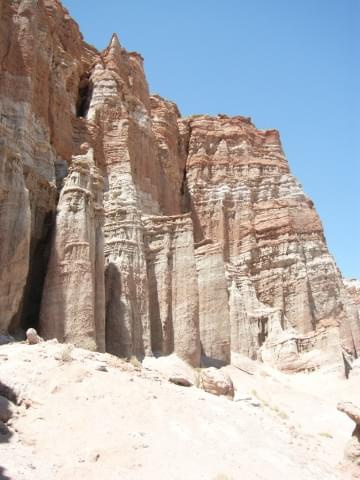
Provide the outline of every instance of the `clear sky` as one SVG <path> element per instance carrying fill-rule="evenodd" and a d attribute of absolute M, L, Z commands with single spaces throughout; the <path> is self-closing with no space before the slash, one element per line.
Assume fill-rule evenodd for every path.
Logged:
<path fill-rule="evenodd" d="M 126 49 L 139 51 L 145 57 L 145 68 L 151 92 L 157 93 L 176 102 L 183 116 L 198 113 L 240 115 L 250 116 L 258 128 L 276 128 L 280 131 L 283 145 L 293 173 L 298 177 L 306 192 L 313 200 L 323 222 L 329 247 L 345 277 L 360 277 L 360 66 L 360 0 L 101 0 L 62 0 L 78 23 L 86 41 L 101 49 L 105 48 L 113 32 L 117 33 L 121 43 Z"/>

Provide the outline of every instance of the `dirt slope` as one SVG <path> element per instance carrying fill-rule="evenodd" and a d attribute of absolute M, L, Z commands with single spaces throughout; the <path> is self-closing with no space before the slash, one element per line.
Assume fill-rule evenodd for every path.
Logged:
<path fill-rule="evenodd" d="M 184 480 L 293 479 L 297 480 L 350 478 L 338 465 L 342 459 L 344 447 L 353 427 L 350 419 L 336 410 L 336 401 L 356 395 L 354 387 L 335 372 L 288 376 L 242 359 L 235 362 L 250 373 L 233 366 L 226 367 L 236 386 L 235 401 L 211 395 L 195 387 L 186 388 L 169 383 L 166 378 L 154 370 L 122 361 L 108 354 L 99 354 L 51 342 L 46 342 L 38 345 L 12 344 L 0 346 L 0 382 L 9 387 L 19 403 L 9 424 L 9 435 L 0 435 L 0 478 L 35 480 L 61 479 Z"/>

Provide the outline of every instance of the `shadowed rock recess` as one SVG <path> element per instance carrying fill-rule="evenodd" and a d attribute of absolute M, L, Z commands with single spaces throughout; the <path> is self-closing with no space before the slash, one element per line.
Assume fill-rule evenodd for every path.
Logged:
<path fill-rule="evenodd" d="M 199 115 L 182 118 L 175 104 L 149 92 L 140 55 L 122 48 L 116 34 L 102 53 L 84 41 L 76 23 L 57 0 L 1 0 L 0 13 L 0 333 L 17 332 L 36 326 L 41 336 L 121 356 L 165 355 L 175 352 L 193 365 L 218 366 L 229 363 L 231 350 L 265 362 L 289 372 L 355 359 L 360 349 L 360 324 L 354 284 L 345 288 L 342 277 L 326 245 L 322 225 L 312 203 L 290 172 L 277 130 L 257 130 L 249 118 Z"/>

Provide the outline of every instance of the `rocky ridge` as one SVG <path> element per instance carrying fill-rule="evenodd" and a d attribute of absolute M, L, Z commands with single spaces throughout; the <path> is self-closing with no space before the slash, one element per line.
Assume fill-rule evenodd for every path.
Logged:
<path fill-rule="evenodd" d="M 84 42 L 78 27 L 58 0 L 6 0 L 0 4 L 0 202 L 0 331 L 17 333 L 34 326 L 42 336 L 123 357 L 177 354 L 194 366 L 220 366 L 229 363 L 231 352 L 237 352 L 288 371 L 309 370 L 333 363 L 342 364 L 344 353 L 349 362 L 358 356 L 360 345 L 359 308 L 327 248 L 321 223 L 312 203 L 290 171 L 276 130 L 258 130 L 248 118 L 198 115 L 183 119 L 174 103 L 149 93 L 141 55 L 123 49 L 115 33 L 103 53 Z"/>

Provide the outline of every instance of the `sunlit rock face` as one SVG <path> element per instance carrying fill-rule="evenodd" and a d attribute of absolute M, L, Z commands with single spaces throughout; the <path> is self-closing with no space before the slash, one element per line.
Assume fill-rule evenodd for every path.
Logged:
<path fill-rule="evenodd" d="M 291 363 L 294 369 L 301 354 L 314 350 L 321 352 L 321 360 L 313 359 L 310 364 L 323 363 L 324 351 L 328 352 L 331 359 L 338 361 L 341 357 L 340 343 L 348 352 L 356 352 L 359 347 L 359 318 L 347 296 L 339 271 L 327 248 L 320 220 L 311 201 L 304 193 L 300 184 L 290 173 L 277 131 L 258 131 L 248 118 L 219 115 L 218 117 L 198 116 L 180 120 L 182 137 L 188 148 L 186 176 L 194 227 L 195 241 L 200 242 L 209 239 L 221 244 L 228 279 L 232 349 L 255 358 L 265 358 L 259 352 L 270 348 L 272 362 L 289 366 L 281 350 L 286 350 L 283 332 L 291 332 L 292 344 Z"/>
<path fill-rule="evenodd" d="M 47 338 L 57 337 L 60 341 L 73 342 L 82 347 L 95 350 L 105 351 L 105 321 L 104 314 L 105 302 L 104 279 L 104 247 L 102 227 L 103 223 L 102 193 L 103 187 L 103 180 L 93 162 L 93 153 L 91 149 L 87 154 L 74 157 L 60 195 L 49 262 L 43 292 L 41 310 L 41 324 L 42 334 Z"/>
<path fill-rule="evenodd" d="M 13 1 L 5 0 L 0 5 L 0 171 L 0 249 L 1 264 L 0 285 L 0 329 L 4 331 L 10 327 L 14 329 L 38 323 L 43 288 L 57 198 L 57 186 L 61 185 L 74 150 L 73 121 L 80 77 L 98 53 L 84 42 L 76 24 L 58 2 L 38 2 L 34 0 Z"/>
<path fill-rule="evenodd" d="M 204 115 L 182 118 L 175 103 L 149 93 L 141 55 L 124 50 L 115 34 L 107 47 L 102 53 L 85 43 L 75 22 L 57 0 L 4 0 L 0 5 L 0 283 L 0 332 L 20 332 L 35 326 L 41 335 L 125 357 L 176 353 L 194 366 L 220 366 L 230 362 L 231 350 L 275 365 L 287 371 L 305 370 L 357 357 L 360 347 L 359 308 L 354 288 L 345 288 L 340 273 L 327 248 L 321 223 L 312 203 L 290 171 L 276 130 L 258 130 L 248 118 Z"/>
<path fill-rule="evenodd" d="M 149 310 L 151 327 L 152 349 L 155 354 L 168 354 L 174 352 L 195 366 L 200 363 L 199 305 L 199 297 L 192 223 L 189 214 L 168 217 L 160 216 L 147 216 L 143 218 L 145 229 L 145 239 L 147 266 L 147 278 L 149 289 Z"/>
<path fill-rule="evenodd" d="M 356 307 L 359 313 L 360 313 L 360 281 L 356 279 L 352 278 L 353 279 L 344 279 L 344 284 L 348 294 L 350 297 L 353 303 Z"/>

